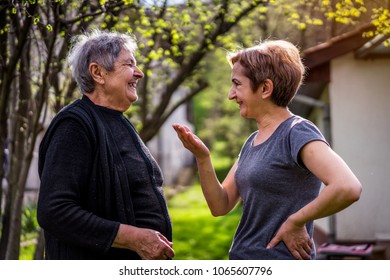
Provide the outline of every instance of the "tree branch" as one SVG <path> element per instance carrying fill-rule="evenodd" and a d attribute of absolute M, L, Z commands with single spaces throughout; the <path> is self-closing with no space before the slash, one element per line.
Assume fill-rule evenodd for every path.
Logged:
<path fill-rule="evenodd" d="M 203 79 L 199 79 L 197 83 L 197 87 L 192 88 L 191 91 L 178 101 L 172 106 L 167 110 L 165 110 L 164 114 L 160 116 L 155 114 L 153 115 L 155 126 L 148 126 L 140 132 L 140 137 L 146 142 L 152 139 L 153 137 L 161 127 L 177 108 L 190 100 L 196 95 L 203 90 L 208 87 L 208 83 L 207 81 Z"/>

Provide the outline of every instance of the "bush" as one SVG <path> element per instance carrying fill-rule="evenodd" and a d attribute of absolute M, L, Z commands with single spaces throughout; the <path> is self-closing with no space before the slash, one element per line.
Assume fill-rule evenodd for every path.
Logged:
<path fill-rule="evenodd" d="M 23 207 L 22 220 L 22 226 L 21 245 L 20 250 L 19 259 L 24 260 L 32 260 L 35 252 L 37 236 L 38 236 L 39 227 L 36 216 L 36 204 L 30 204 Z"/>

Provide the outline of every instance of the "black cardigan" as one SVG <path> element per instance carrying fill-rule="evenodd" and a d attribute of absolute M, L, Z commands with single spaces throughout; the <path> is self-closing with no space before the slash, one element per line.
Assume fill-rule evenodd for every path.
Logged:
<path fill-rule="evenodd" d="M 40 145 L 38 169 L 41 180 L 41 187 L 38 202 L 37 216 L 39 224 L 45 230 L 46 259 L 140 259 L 135 252 L 128 250 L 111 248 L 112 243 L 117 233 L 120 223 L 135 225 L 132 199 L 125 167 L 106 122 L 98 108 L 84 95 L 81 100 L 77 100 L 60 111 L 51 123 Z M 166 237 L 172 241 L 172 232 L 165 200 L 161 197 L 160 201 L 168 225 L 169 231 Z M 66 132 L 67 127 L 64 123 L 80 128 L 79 134 L 74 138 L 67 137 Z M 146 155 L 141 150 L 140 145 L 135 146 L 148 160 Z M 81 156 L 70 156 L 77 154 Z"/>

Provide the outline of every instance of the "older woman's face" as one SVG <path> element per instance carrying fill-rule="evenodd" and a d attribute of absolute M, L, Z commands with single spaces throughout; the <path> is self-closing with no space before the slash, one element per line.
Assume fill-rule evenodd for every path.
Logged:
<path fill-rule="evenodd" d="M 138 79 L 145 77 L 143 73 L 136 65 L 136 61 L 133 55 L 130 51 L 123 49 L 120 53 L 114 65 L 114 70 L 110 72 L 105 72 L 105 82 L 103 88 L 110 108 L 113 109 L 124 112 L 130 107 L 132 103 L 138 99 L 136 88 Z"/>

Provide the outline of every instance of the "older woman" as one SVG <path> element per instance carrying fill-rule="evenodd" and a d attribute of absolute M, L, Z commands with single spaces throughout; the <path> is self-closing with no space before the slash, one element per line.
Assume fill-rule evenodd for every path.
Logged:
<path fill-rule="evenodd" d="M 45 259 L 169 259 L 173 257 L 171 223 L 162 189 L 163 178 L 159 167 L 131 124 L 123 114 L 137 99 L 136 85 L 139 79 L 143 78 L 144 74 L 137 66 L 134 54 L 137 46 L 134 38 L 129 35 L 96 30 L 77 37 L 68 57 L 69 65 L 82 93 L 82 97 L 61 110 L 51 123 L 40 145 L 39 158 L 39 171 L 41 182 L 37 213 L 40 226 L 45 230 Z"/>
<path fill-rule="evenodd" d="M 215 174 L 208 149 L 200 139 L 190 132 L 187 127 L 177 124 L 173 126 L 184 146 L 193 153 L 197 161 L 202 190 L 213 216 L 225 215 L 242 199 L 243 203 L 242 215 L 229 254 L 230 259 L 315 259 L 315 250 L 313 240 L 313 220 L 331 215 L 347 207 L 360 198 L 361 184 L 344 161 L 330 148 L 323 136 L 313 123 L 291 113 L 287 107 L 301 84 L 304 74 L 304 70 L 298 50 L 293 44 L 283 40 L 269 40 L 252 47 L 228 54 L 228 60 L 232 66 L 231 89 L 228 97 L 239 105 L 241 117 L 253 119 L 257 122 L 258 130 L 252 133 L 243 146 L 238 159 L 223 182 L 219 182 Z M 322 181 L 326 187 L 320 192 Z"/>

